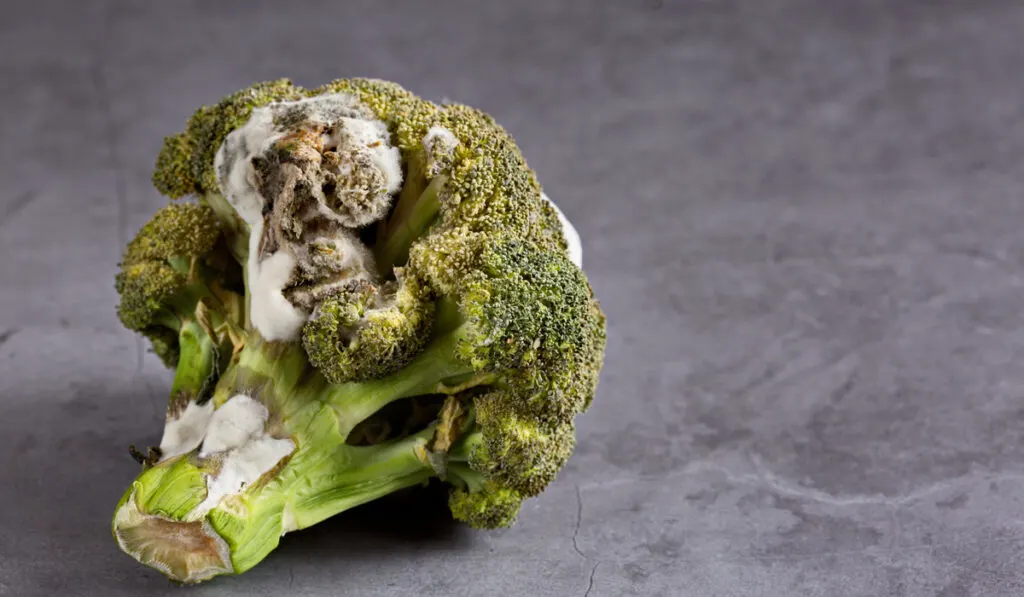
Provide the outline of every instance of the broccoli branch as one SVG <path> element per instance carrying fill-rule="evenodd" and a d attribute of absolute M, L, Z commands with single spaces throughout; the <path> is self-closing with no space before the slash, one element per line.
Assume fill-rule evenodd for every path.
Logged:
<path fill-rule="evenodd" d="M 396 266 L 404 265 L 408 260 L 410 248 L 415 240 L 423 236 L 434 222 L 440 210 L 442 193 L 447 180 L 446 176 L 441 175 L 434 178 L 419 195 L 409 200 L 410 195 L 403 196 L 399 202 L 394 213 L 387 226 L 387 232 L 378 246 L 377 255 L 378 267 L 383 271 L 388 271 Z"/>

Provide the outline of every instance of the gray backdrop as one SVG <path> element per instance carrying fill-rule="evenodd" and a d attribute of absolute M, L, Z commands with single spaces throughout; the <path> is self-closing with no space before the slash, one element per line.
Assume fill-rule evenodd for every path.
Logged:
<path fill-rule="evenodd" d="M 393 79 L 427 98 L 456 100 L 488 110 L 515 135 L 541 180 L 583 234 L 586 268 L 609 316 L 607 364 L 593 409 L 579 420 L 579 451 L 548 492 L 526 505 L 516 529 L 476 533 L 445 522 L 436 496 L 391 499 L 286 537 L 280 549 L 248 574 L 187 590 L 187 595 L 336 595 L 991 596 L 1024 594 L 1024 294 L 1023 45 L 1024 7 L 1019 1 L 621 0 L 192 2 L 4 0 L 0 31 L 0 595 L 185 595 L 183 591 L 119 552 L 108 531 L 112 508 L 137 469 L 125 447 L 158 442 L 169 375 L 115 319 L 112 280 L 122 245 L 163 201 L 147 182 L 162 136 L 179 131 L 192 109 L 257 80 L 288 76 L 309 87 L 346 75 Z"/>

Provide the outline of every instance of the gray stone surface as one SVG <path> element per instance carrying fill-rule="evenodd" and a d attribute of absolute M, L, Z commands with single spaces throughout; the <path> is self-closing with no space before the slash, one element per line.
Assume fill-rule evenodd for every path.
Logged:
<path fill-rule="evenodd" d="M 349 75 L 392 79 L 431 99 L 450 98 L 488 110 L 513 133 L 542 180 L 583 234 L 587 270 L 610 318 L 607 364 L 595 406 L 579 422 L 579 451 L 547 494 L 528 503 L 516 529 L 480 534 L 437 520 L 439 508 L 404 497 L 354 511 L 285 538 L 279 550 L 251 572 L 187 590 L 192 595 L 292 595 L 995 596 L 1024 594 L 1024 195 L 1023 6 L 1019 1 L 615 0 L 392 2 L 159 2 L 35 0 L 3 3 L 0 26 L 0 402 L 0 595 L 138 596 L 185 593 L 117 551 L 107 524 L 116 501 L 137 470 L 125 447 L 156 442 L 170 376 L 115 319 L 112 281 L 122 244 L 162 201 L 147 181 L 162 136 L 179 130 L 192 109 L 257 80 L 287 76 L 306 86 Z"/>

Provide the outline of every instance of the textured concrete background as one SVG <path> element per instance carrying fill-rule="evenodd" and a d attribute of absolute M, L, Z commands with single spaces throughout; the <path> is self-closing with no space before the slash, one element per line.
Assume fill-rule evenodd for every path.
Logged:
<path fill-rule="evenodd" d="M 0 30 L 0 485 L 0 596 L 274 595 L 875 596 L 995 596 L 1024 594 L 1024 175 L 1023 5 L 1018 1 L 657 0 L 456 2 L 177 2 L 4 2 Z M 183 591 L 119 553 L 107 529 L 112 508 L 137 469 L 125 446 L 156 443 L 170 376 L 115 319 L 112 280 L 122 245 L 162 202 L 147 181 L 162 136 L 179 130 L 192 109 L 254 81 L 284 76 L 310 87 L 341 76 L 386 77 L 432 99 L 450 98 L 486 109 L 515 135 L 539 177 L 584 235 L 586 267 L 610 317 L 608 360 L 595 407 L 579 421 L 579 451 L 549 492 L 527 504 L 516 529 L 480 534 L 437 520 L 439 507 L 402 498 L 363 508 L 285 538 L 280 549 L 252 572 Z"/>

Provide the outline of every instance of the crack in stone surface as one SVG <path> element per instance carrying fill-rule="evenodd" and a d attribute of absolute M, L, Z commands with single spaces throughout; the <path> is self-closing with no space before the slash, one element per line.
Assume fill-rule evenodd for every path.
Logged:
<path fill-rule="evenodd" d="M 596 562 L 593 566 L 589 577 L 588 586 L 584 594 L 584 597 L 589 597 L 594 585 L 594 581 L 597 568 L 600 564 L 600 562 Z"/>
<path fill-rule="evenodd" d="M 577 507 L 577 514 L 575 527 L 572 539 L 575 552 L 582 558 L 586 560 L 590 559 L 581 550 L 578 543 L 578 537 L 581 525 L 583 507 L 582 496 L 580 487 L 577 483 L 576 487 Z"/>
<path fill-rule="evenodd" d="M 601 562 L 588 556 L 581 549 L 578 542 L 578 537 L 582 522 L 583 505 L 581 488 L 579 484 L 575 484 L 575 489 L 577 500 L 577 511 L 576 522 L 572 538 L 573 548 L 577 555 L 585 561 L 589 562 L 593 561 L 593 565 L 589 576 L 588 585 L 583 597 L 589 597 L 594 585 L 594 579 L 596 570 Z"/>

